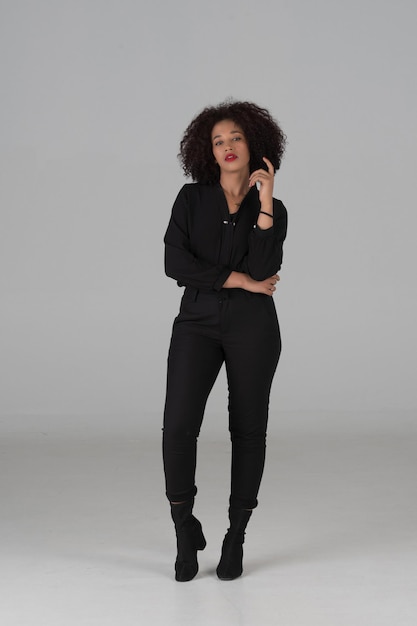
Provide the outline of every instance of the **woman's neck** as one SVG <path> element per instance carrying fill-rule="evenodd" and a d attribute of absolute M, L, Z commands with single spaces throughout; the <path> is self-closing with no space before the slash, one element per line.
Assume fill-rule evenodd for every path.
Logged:
<path fill-rule="evenodd" d="M 220 184 L 222 188 L 227 195 L 232 198 L 240 198 L 246 195 L 249 189 L 249 174 L 242 176 L 239 172 L 239 174 L 231 174 L 222 174 L 220 178 Z"/>

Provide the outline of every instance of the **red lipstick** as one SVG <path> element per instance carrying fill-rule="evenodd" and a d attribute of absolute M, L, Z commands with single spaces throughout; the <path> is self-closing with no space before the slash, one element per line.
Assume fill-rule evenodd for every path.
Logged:
<path fill-rule="evenodd" d="M 237 156 L 231 153 L 232 154 L 228 154 L 225 158 L 225 161 L 233 161 L 238 158 L 237 157 Z"/>

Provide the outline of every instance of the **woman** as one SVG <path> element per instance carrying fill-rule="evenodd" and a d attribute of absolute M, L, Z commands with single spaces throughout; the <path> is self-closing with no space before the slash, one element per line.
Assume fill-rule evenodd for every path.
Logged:
<path fill-rule="evenodd" d="M 255 507 L 264 466 L 266 433 L 270 390 L 281 349 L 280 333 L 272 296 L 276 289 L 287 225 L 287 212 L 282 202 L 273 198 L 274 173 L 279 168 L 285 147 L 285 135 L 267 110 L 248 102 L 224 102 L 218 106 L 205 108 L 189 125 L 182 139 L 179 156 L 185 173 L 196 182 L 184 185 L 177 196 L 164 240 L 166 274 L 185 288 L 179 313 L 174 322 L 168 360 L 167 390 L 164 416 L 163 449 L 166 490 L 176 531 L 178 552 L 175 564 L 175 578 L 179 581 L 190 581 L 198 572 L 197 551 L 205 548 L 206 543 L 200 522 L 192 515 L 195 494 L 196 447 L 206 402 L 221 366 L 225 362 L 229 394 L 229 427 L 232 445 L 231 484 L 229 515 L 230 525 L 224 540 L 217 575 L 222 580 L 233 580 L 242 574 L 243 543 L 246 526 Z"/>

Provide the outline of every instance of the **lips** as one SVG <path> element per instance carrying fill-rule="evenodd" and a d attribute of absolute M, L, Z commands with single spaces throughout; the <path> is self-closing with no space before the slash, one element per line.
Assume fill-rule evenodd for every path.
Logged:
<path fill-rule="evenodd" d="M 236 160 L 238 157 L 236 155 L 232 154 L 228 154 L 225 158 L 226 163 L 227 162 L 230 162 Z"/>

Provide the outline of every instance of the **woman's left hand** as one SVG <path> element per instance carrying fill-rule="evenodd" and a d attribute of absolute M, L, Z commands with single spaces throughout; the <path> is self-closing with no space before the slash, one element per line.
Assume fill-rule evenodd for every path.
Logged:
<path fill-rule="evenodd" d="M 249 179 L 249 186 L 250 188 L 258 182 L 260 183 L 259 198 L 261 203 L 266 202 L 272 202 L 272 198 L 274 182 L 274 168 L 272 163 L 265 157 L 263 157 L 263 160 L 266 164 L 269 170 L 259 169 L 251 173 Z"/>

